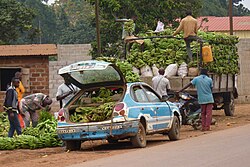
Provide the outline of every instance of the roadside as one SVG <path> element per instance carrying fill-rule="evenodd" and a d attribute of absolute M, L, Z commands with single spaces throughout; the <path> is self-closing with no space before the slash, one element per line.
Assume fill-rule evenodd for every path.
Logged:
<path fill-rule="evenodd" d="M 37 167 L 59 167 L 66 166 L 83 162 L 100 158 L 106 157 L 131 151 L 137 150 L 136 148 L 132 148 L 131 144 L 127 141 L 123 141 L 118 144 L 109 144 L 105 141 L 98 141 L 90 142 L 91 141 L 82 143 L 82 150 L 74 152 L 66 152 L 60 147 L 39 149 L 35 150 L 22 150 L 4 151 L 0 151 L 0 161 L 1 167 L 18 167 L 22 166 Z M 236 106 L 235 117 L 225 117 L 223 110 L 217 111 L 213 111 L 213 118 L 216 118 L 217 124 L 212 126 L 212 131 L 206 132 L 196 131 L 195 132 L 191 126 L 182 126 L 181 133 L 181 140 L 207 134 L 208 133 L 214 133 L 212 132 L 223 130 L 240 126 L 250 123 L 250 114 L 249 107 L 250 109 L 250 104 L 238 104 Z M 148 143 L 147 147 L 151 147 L 162 144 L 166 144 L 170 142 L 168 138 L 164 136 L 160 135 L 154 135 L 152 136 L 148 136 Z"/>

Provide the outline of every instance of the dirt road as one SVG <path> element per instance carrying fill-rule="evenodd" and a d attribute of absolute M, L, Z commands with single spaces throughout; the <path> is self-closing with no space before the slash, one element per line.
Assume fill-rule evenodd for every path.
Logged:
<path fill-rule="evenodd" d="M 119 154 L 136 150 L 135 148 L 132 148 L 131 144 L 127 141 L 123 141 L 116 144 L 108 144 L 107 141 L 98 141 L 90 142 L 91 141 L 82 143 L 82 151 L 70 152 L 64 151 L 62 147 L 40 149 L 34 150 L 22 150 L 4 151 L 0 151 L 0 161 L 1 167 L 21 167 L 25 166 L 30 167 L 61 167 L 79 163 L 87 161 Z M 250 104 L 246 104 L 242 105 L 236 105 L 235 117 L 226 117 L 223 111 L 213 111 L 213 118 L 216 118 L 217 124 L 212 126 L 212 131 L 207 132 L 195 131 L 189 126 L 182 126 L 181 133 L 181 140 L 184 140 L 188 138 L 196 137 L 201 135 L 205 135 L 208 133 L 212 133 L 216 131 L 227 129 L 243 125 L 250 123 Z M 159 135 L 155 135 L 151 136 L 148 136 L 148 143 L 147 147 L 151 147 L 163 144 L 170 143 L 169 139 L 165 136 Z"/>

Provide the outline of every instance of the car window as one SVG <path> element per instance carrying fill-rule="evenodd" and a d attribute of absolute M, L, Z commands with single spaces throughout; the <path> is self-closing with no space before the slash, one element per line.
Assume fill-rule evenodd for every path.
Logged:
<path fill-rule="evenodd" d="M 109 66 L 105 69 L 101 70 L 92 70 L 76 71 L 71 73 L 72 78 L 79 82 L 79 83 L 84 84 L 88 84 L 104 82 L 117 81 L 121 80 L 120 74 L 111 66 Z"/>
<path fill-rule="evenodd" d="M 150 102 L 161 102 L 161 101 L 157 95 L 148 87 L 144 86 L 147 96 Z"/>
<path fill-rule="evenodd" d="M 133 97 L 135 101 L 140 102 L 149 102 L 146 95 L 145 94 L 143 90 L 143 89 L 138 86 L 139 87 L 135 87 L 133 88 L 134 94 L 135 97 Z"/>

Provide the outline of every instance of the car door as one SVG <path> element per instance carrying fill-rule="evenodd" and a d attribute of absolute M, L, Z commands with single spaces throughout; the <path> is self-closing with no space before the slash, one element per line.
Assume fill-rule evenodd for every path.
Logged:
<path fill-rule="evenodd" d="M 80 88 L 83 89 L 93 88 L 102 86 L 106 85 L 111 86 L 124 86 L 125 88 L 126 83 L 125 79 L 122 73 L 119 69 L 118 67 L 111 63 L 100 61 L 93 60 L 89 60 L 87 61 L 83 61 L 75 63 L 59 69 L 58 74 L 62 76 L 63 78 L 68 80 L 75 85 Z"/>
<path fill-rule="evenodd" d="M 129 115 L 131 117 L 133 117 L 133 115 L 138 116 L 141 114 L 144 116 L 147 122 L 147 132 L 151 132 L 157 130 L 157 117 L 156 113 L 154 109 L 154 106 L 151 105 L 153 104 L 149 102 L 149 100 L 146 95 L 144 90 L 143 89 L 140 85 L 136 85 L 138 86 L 133 86 L 131 94 L 132 94 L 132 97 L 135 102 L 135 104 L 131 111 Z"/>
<path fill-rule="evenodd" d="M 150 105 L 152 106 L 154 111 L 155 111 L 157 118 L 157 122 L 156 129 L 159 130 L 165 129 L 167 128 L 169 124 L 171 119 L 170 114 L 171 116 L 171 111 L 169 105 L 168 106 L 167 102 L 162 102 L 158 95 L 157 94 L 153 89 L 148 86 L 144 85 L 143 87 L 149 100 Z"/>

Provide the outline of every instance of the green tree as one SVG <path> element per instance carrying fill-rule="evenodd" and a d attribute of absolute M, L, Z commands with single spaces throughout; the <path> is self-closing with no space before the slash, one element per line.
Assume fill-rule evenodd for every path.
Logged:
<path fill-rule="evenodd" d="M 89 43 L 95 40 L 95 28 L 93 24 L 92 23 L 95 17 L 94 12 L 94 7 L 85 1 L 83 0 L 59 0 L 55 2 L 54 6 L 54 10 L 56 14 L 57 20 L 58 40 L 57 42 L 61 44 L 70 44 Z"/>
<path fill-rule="evenodd" d="M 20 3 L 15 0 L 1 0 L 0 3 L 0 43 L 3 44 L 8 44 L 17 39 L 21 33 L 32 29 L 32 19 L 34 18 L 34 14 L 32 10 L 28 8 L 21 3 Z"/>
<path fill-rule="evenodd" d="M 33 29 L 27 32 L 23 33 L 22 34 L 21 38 L 18 39 L 15 43 L 19 44 L 28 43 L 56 43 L 57 39 L 56 38 L 57 29 L 56 31 L 56 17 L 55 15 L 52 7 L 47 5 L 41 2 L 46 2 L 43 0 L 17 0 L 21 2 L 30 9 L 34 11 L 35 16 L 32 22 L 33 28 Z"/>
<path fill-rule="evenodd" d="M 203 5 L 201 12 L 201 16 L 228 16 L 229 4 L 229 0 L 203 0 Z M 250 10 L 246 8 L 241 4 L 238 4 L 244 0 L 233 0 L 233 15 L 236 16 L 243 16 L 250 15 Z"/>
<path fill-rule="evenodd" d="M 136 25 L 136 29 L 135 33 L 144 32 L 149 29 L 154 29 L 156 26 L 156 18 L 159 18 L 164 21 L 165 25 L 171 23 L 175 23 L 176 18 L 184 17 L 186 11 L 191 9 L 196 17 L 199 13 L 200 8 L 201 10 L 202 0 L 188 0 L 190 1 L 182 0 L 175 1 L 171 0 L 135 0 L 137 1 L 131 0 L 100 0 L 100 14 L 101 34 L 102 52 L 103 54 L 107 53 L 111 54 L 107 50 L 113 44 L 117 47 L 117 42 L 122 42 L 121 39 L 122 27 L 122 23 L 116 22 L 116 18 L 130 18 L 133 16 L 137 16 Z M 95 0 L 89 0 L 90 4 L 94 4 Z"/>

